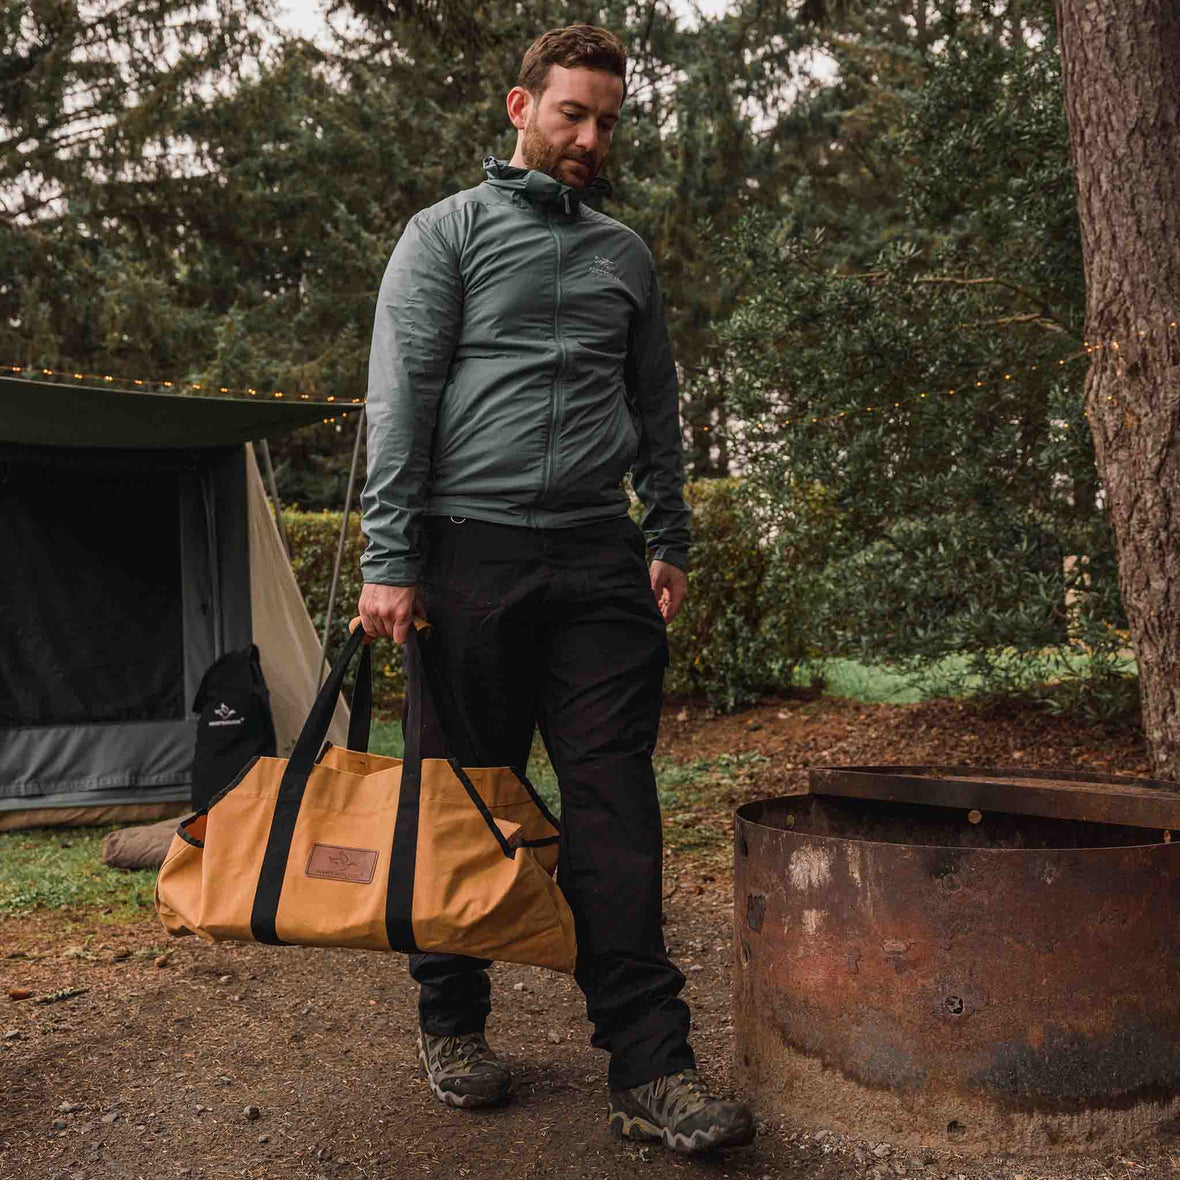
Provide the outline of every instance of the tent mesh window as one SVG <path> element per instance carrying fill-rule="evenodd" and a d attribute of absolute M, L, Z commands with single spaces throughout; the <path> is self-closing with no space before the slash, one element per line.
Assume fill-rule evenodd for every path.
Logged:
<path fill-rule="evenodd" d="M 10 555 L 0 566 L 0 727 L 20 727 L 184 718 L 184 650 L 180 543 L 178 538 L 179 486 L 177 471 L 130 464 L 90 465 L 0 458 L 0 554 Z"/>

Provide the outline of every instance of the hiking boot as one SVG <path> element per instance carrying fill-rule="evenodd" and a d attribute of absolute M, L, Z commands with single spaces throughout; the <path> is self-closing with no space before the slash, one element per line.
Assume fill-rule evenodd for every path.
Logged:
<path fill-rule="evenodd" d="M 755 1133 L 750 1109 L 738 1102 L 716 1100 L 709 1095 L 696 1069 L 687 1069 L 627 1090 L 611 1090 L 609 1105 L 609 1126 L 619 1138 L 642 1141 L 661 1141 L 674 1150 L 686 1154 L 749 1143 Z"/>
<path fill-rule="evenodd" d="M 512 1073 L 490 1048 L 482 1034 L 474 1033 L 451 1036 L 435 1036 L 420 1030 L 418 1040 L 418 1057 L 421 1068 L 435 1097 L 446 1105 L 466 1108 L 500 1106 L 508 1101 Z"/>

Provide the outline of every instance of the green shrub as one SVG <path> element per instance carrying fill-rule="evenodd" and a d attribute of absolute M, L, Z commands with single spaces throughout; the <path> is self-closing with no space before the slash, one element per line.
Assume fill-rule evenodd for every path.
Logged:
<path fill-rule="evenodd" d="M 1036 520 L 1009 515 L 949 512 L 940 517 L 900 519 L 879 540 L 826 567 L 823 615 L 814 621 L 828 653 L 890 667 L 926 694 L 1029 698 L 1087 721 L 1130 721 L 1136 690 L 1114 564 L 1092 530 L 1060 527 L 1051 532 Z M 1069 557 L 1065 544 L 1098 552 L 1098 557 Z"/>
<path fill-rule="evenodd" d="M 325 510 L 316 513 L 284 509 L 283 520 L 291 551 L 291 564 L 318 635 L 322 635 L 328 607 L 333 569 L 339 544 L 342 513 Z M 354 617 L 362 585 L 360 558 L 366 546 L 358 512 L 350 515 L 329 640 L 329 660 L 338 653 L 347 635 L 347 623 Z M 379 711 L 395 710 L 405 689 L 400 650 L 385 642 L 376 650 L 382 658 L 374 667 L 374 706 Z"/>
<path fill-rule="evenodd" d="M 693 542 L 688 596 L 680 614 L 669 628 L 671 659 L 665 687 L 670 694 L 703 694 L 712 708 L 725 713 L 754 700 L 764 692 L 790 687 L 796 666 L 812 653 L 809 646 L 809 615 L 812 599 L 809 566 L 800 553 L 767 536 L 769 529 L 745 486 L 735 479 L 701 480 L 686 486 L 686 498 L 693 510 Z"/>

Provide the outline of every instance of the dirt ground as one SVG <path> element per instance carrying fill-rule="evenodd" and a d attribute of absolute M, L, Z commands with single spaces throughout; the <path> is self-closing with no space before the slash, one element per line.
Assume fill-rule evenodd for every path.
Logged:
<path fill-rule="evenodd" d="M 170 940 L 152 918 L 127 927 L 99 914 L 52 914 L 2 921 L 0 935 L 0 1178 L 90 1180 L 99 1177 L 281 1178 L 542 1177 L 730 1177 L 838 1180 L 925 1177 L 929 1180 L 1122 1180 L 1180 1176 L 1180 1139 L 1166 1133 L 1102 1158 L 966 1160 L 941 1147 L 911 1154 L 871 1138 L 863 1141 L 760 1116 L 753 1146 L 696 1160 L 614 1141 L 605 1126 L 606 1060 L 590 1047 L 581 998 L 571 979 L 529 968 L 497 966 L 490 1039 L 515 1069 L 514 1100 L 500 1112 L 463 1112 L 440 1107 L 414 1070 L 415 992 L 400 956 Z M 769 760 L 744 759 L 722 798 L 667 818 L 668 822 L 728 826 L 735 802 L 804 788 L 808 765 L 936 762 L 1147 773 L 1143 748 L 1133 735 L 1085 730 L 1040 714 L 994 714 L 951 701 L 909 706 L 864 705 L 826 700 L 772 700 L 734 717 L 712 719 L 700 707 L 672 704 L 666 712 L 661 752 L 701 763 L 722 754 L 762 754 Z M 690 854 L 669 854 L 665 878 L 667 940 L 686 977 L 697 1053 L 716 1092 L 734 1093 L 730 999 L 732 908 L 729 853 L 723 840 Z M 32 992 L 28 1000 L 7 1000 L 10 987 Z"/>

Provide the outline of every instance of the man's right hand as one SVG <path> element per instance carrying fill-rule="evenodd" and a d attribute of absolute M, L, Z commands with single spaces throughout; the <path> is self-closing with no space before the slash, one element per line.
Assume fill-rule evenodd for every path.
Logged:
<path fill-rule="evenodd" d="M 399 645 L 406 641 L 414 617 L 426 618 L 416 586 L 397 586 L 365 583 L 358 604 L 358 611 L 364 631 L 370 639 L 382 636 L 390 637 Z"/>

